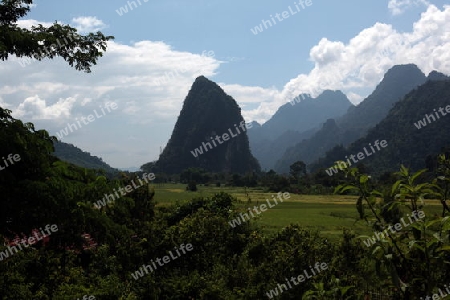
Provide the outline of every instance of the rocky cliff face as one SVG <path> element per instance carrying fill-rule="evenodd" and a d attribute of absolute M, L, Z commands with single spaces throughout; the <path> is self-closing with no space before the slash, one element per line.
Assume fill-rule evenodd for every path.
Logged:
<path fill-rule="evenodd" d="M 213 172 L 221 172 L 242 173 L 260 170 L 259 164 L 250 151 L 247 130 L 253 124 L 246 124 L 241 114 L 241 110 L 234 99 L 228 95 L 215 83 L 200 75 L 194 82 L 185 100 L 171 137 L 155 166 L 158 171 L 170 174 L 178 173 L 187 168 L 194 167 L 201 168 Z"/>

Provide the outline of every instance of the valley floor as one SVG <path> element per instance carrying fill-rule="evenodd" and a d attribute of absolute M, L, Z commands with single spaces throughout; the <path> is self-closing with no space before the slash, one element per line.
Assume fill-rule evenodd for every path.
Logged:
<path fill-rule="evenodd" d="M 322 235 L 332 239 L 341 235 L 344 228 L 350 229 L 354 230 L 357 234 L 366 235 L 372 235 L 373 233 L 363 220 L 358 220 L 358 213 L 355 206 L 357 196 L 335 195 L 303 195 L 290 193 L 290 198 L 258 215 L 254 213 L 258 217 L 251 220 L 256 220 L 265 229 L 267 233 L 275 233 L 284 227 L 290 224 L 298 224 L 305 228 L 318 230 Z M 243 210 L 266 203 L 266 199 L 272 200 L 272 195 L 276 196 L 276 193 L 266 193 L 262 190 L 258 188 L 221 187 L 197 185 L 198 191 L 194 192 L 186 191 L 186 184 L 166 184 L 160 185 L 156 184 L 155 187 L 157 206 L 168 206 L 177 202 L 184 203 L 196 197 L 206 197 L 211 196 L 216 193 L 223 192 L 229 193 L 241 201 L 235 206 Z M 430 216 L 441 213 L 442 205 L 436 200 L 428 200 L 424 209 L 425 213 Z"/>

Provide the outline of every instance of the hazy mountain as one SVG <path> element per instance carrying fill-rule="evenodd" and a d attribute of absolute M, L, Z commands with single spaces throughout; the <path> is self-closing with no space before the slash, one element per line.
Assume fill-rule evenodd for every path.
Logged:
<path fill-rule="evenodd" d="M 139 172 L 140 170 L 140 168 L 138 167 L 130 167 L 126 168 L 120 168 L 121 171 L 134 172 Z"/>
<path fill-rule="evenodd" d="M 427 78 L 418 67 L 412 64 L 395 66 L 388 70 L 383 79 L 372 93 L 363 101 L 355 107 L 351 107 L 345 115 L 337 119 L 334 125 L 330 125 L 329 121 L 309 139 L 305 140 L 286 150 L 281 159 L 275 164 L 275 171 L 285 173 L 289 171 L 289 166 L 296 161 L 301 160 L 308 164 L 318 159 L 334 146 L 340 144 L 347 145 L 366 134 L 368 130 L 374 126 L 384 118 L 388 113 L 392 106 L 412 90 L 425 82 Z"/>
<path fill-rule="evenodd" d="M 300 95 L 290 102 L 283 105 L 277 111 L 267 122 L 262 125 L 260 130 L 263 131 L 266 138 L 271 140 L 275 139 L 288 130 L 298 131 L 302 132 L 320 125 L 323 121 L 329 118 L 333 118 L 344 114 L 352 104 L 344 94 L 340 91 L 334 91 L 326 90 L 316 98 L 312 98 L 307 95 Z"/>
<path fill-rule="evenodd" d="M 340 91 L 332 91 L 326 90 L 316 98 L 312 98 L 307 95 L 300 95 L 290 102 L 283 105 L 277 111 L 268 121 L 261 126 L 256 126 L 249 130 L 249 137 L 251 150 L 260 163 L 262 168 L 267 169 L 273 168 L 276 162 L 282 155 L 288 147 L 292 146 L 299 142 L 310 137 L 319 129 L 321 124 L 329 118 L 335 118 L 344 114 L 352 105 L 346 96 Z"/>
<path fill-rule="evenodd" d="M 244 120 L 241 114 L 241 109 L 233 98 L 225 93 L 217 84 L 200 75 L 194 82 L 185 100 L 171 137 L 167 145 L 154 166 L 155 170 L 171 174 L 178 173 L 187 168 L 194 167 L 202 168 L 208 171 L 217 172 L 243 173 L 252 171 L 256 171 L 260 169 L 258 162 L 251 154 Z"/>
<path fill-rule="evenodd" d="M 427 78 L 417 66 L 413 64 L 395 66 L 388 70 L 383 79 L 372 93 L 362 102 L 357 106 L 349 110 L 342 118 L 338 119 L 339 126 L 345 129 L 351 129 L 361 136 L 365 134 L 368 129 L 374 126 L 384 118 L 392 107 L 397 102 L 413 89 L 424 83 Z"/>
<path fill-rule="evenodd" d="M 364 137 L 354 142 L 347 148 L 336 147 L 329 151 L 325 157 L 313 164 L 312 169 L 323 167 L 327 168 L 333 165 L 336 160 L 345 160 L 345 156 L 356 155 L 360 152 L 368 152 L 361 161 L 374 174 L 380 174 L 386 171 L 397 171 L 401 163 L 416 170 L 426 168 L 426 159 L 428 155 L 437 155 L 442 148 L 450 145 L 450 101 L 450 80 L 440 81 L 429 81 L 409 93 L 390 110 L 389 114 Z M 374 146 L 376 140 L 380 141 L 386 140 L 387 146 L 378 148 Z M 374 147 L 375 152 L 370 147 L 369 143 Z"/>
<path fill-rule="evenodd" d="M 79 148 L 71 144 L 66 143 L 62 142 L 54 142 L 54 146 L 55 150 L 54 155 L 62 160 L 84 168 L 93 169 L 101 169 L 105 171 L 109 175 L 116 175 L 120 170 L 113 168 L 103 161 L 101 157 L 93 156 L 88 152 L 84 152 Z"/>
<path fill-rule="evenodd" d="M 310 129 L 303 132 L 300 132 L 292 130 L 287 130 L 277 138 L 273 140 L 263 139 L 258 141 L 250 142 L 251 150 L 254 155 L 258 160 L 260 164 L 262 169 L 267 171 L 274 168 L 275 164 L 282 156 L 288 148 L 296 144 L 300 141 L 310 138 L 319 128 Z M 249 133 L 253 130 L 250 128 Z M 248 138 L 252 141 L 250 137 Z"/>
<path fill-rule="evenodd" d="M 428 80 L 438 81 L 441 80 L 449 80 L 450 78 L 450 77 L 444 74 L 436 71 L 432 71 L 427 77 Z"/>

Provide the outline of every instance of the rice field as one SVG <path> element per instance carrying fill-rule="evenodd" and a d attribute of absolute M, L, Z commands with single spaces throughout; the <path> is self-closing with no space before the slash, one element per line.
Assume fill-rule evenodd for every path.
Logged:
<path fill-rule="evenodd" d="M 351 229 L 360 234 L 373 234 L 370 228 L 364 221 L 358 220 L 359 216 L 355 205 L 357 197 L 344 195 L 300 195 L 291 193 L 289 199 L 283 201 L 261 213 L 258 217 L 254 219 L 267 233 L 274 233 L 286 226 L 290 224 L 298 224 L 303 227 L 320 231 L 322 235 L 331 238 L 335 238 L 342 234 L 343 228 Z M 155 185 L 155 198 L 158 206 L 166 206 L 174 204 L 178 201 L 181 203 L 188 201 L 196 197 L 208 197 L 222 191 L 231 194 L 241 201 L 236 205 L 237 209 L 245 210 L 265 203 L 268 198 L 270 202 L 274 193 L 264 193 L 262 189 L 254 188 L 220 187 L 197 185 L 198 191 L 194 192 L 185 191 L 186 184 L 166 184 L 162 185 Z M 428 200 L 424 209 L 428 216 L 440 213 L 441 207 L 438 201 Z"/>

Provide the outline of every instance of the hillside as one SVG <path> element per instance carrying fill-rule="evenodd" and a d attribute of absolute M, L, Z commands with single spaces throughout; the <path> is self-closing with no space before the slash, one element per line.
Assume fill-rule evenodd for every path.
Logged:
<path fill-rule="evenodd" d="M 60 159 L 67 162 L 71 163 L 80 167 L 91 169 L 100 169 L 105 171 L 109 175 L 116 175 L 120 170 L 113 168 L 103 161 L 101 157 L 93 156 L 88 152 L 83 151 L 74 145 L 62 142 L 54 142 L 54 146 L 55 150 L 54 155 Z"/>
<path fill-rule="evenodd" d="M 398 170 L 401 164 L 416 170 L 426 168 L 426 156 L 438 154 L 442 148 L 450 145 L 450 137 L 448 133 L 450 129 L 450 87 L 450 80 L 442 81 L 433 81 L 429 80 L 423 85 L 408 94 L 391 109 L 387 117 L 369 131 L 366 136 L 357 140 L 344 150 L 340 147 L 336 147 L 329 151 L 326 156 L 311 166 L 312 170 L 322 167 L 329 167 L 337 160 L 344 160 L 343 155 L 355 155 L 360 152 L 366 147 L 369 153 L 374 153 L 360 161 L 374 174 L 380 174 L 384 172 Z M 369 143 L 373 145 L 376 140 L 387 140 L 387 147 L 371 152 Z"/>

